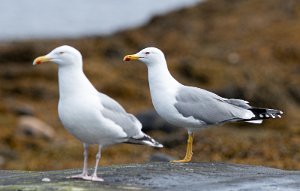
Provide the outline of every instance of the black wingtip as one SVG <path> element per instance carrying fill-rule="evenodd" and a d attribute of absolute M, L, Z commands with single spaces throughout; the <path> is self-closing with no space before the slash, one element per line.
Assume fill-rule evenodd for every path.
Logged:
<path fill-rule="evenodd" d="M 159 148 L 163 148 L 163 145 L 156 141 L 152 138 L 149 136 L 145 134 L 143 135 L 145 136 L 138 138 L 131 137 L 124 143 L 135 144 L 147 145 L 149 146 Z"/>
<path fill-rule="evenodd" d="M 252 118 L 252 120 L 265 119 L 269 119 L 273 118 L 273 119 L 277 118 L 281 118 L 283 113 L 282 111 L 273 109 L 259 108 L 251 108 L 248 110 L 252 111 L 255 116 L 256 117 Z"/>

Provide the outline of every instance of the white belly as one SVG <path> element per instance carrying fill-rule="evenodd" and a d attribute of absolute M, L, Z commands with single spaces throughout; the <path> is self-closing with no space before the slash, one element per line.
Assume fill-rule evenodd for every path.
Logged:
<path fill-rule="evenodd" d="M 166 63 L 161 63 L 159 64 L 154 64 L 148 67 L 148 76 L 149 84 L 151 95 L 153 105 L 159 115 L 164 119 L 170 123 L 176 126 L 184 127 L 190 130 L 199 129 L 203 126 L 203 122 L 192 117 L 187 118 L 180 114 L 175 107 L 176 99 L 176 95 L 177 91 L 182 85 L 173 78 L 166 67 Z"/>
<path fill-rule="evenodd" d="M 58 110 L 60 119 L 65 128 L 74 136 L 81 141 L 90 144 L 96 144 L 107 145 L 124 141 L 124 137 L 127 137 L 123 130 L 111 121 L 103 117 L 100 112 L 100 105 L 96 99 L 85 102 L 79 99 L 78 100 L 74 99 L 70 99 L 60 100 Z M 99 105 L 99 107 L 96 106 Z"/>
<path fill-rule="evenodd" d="M 187 118 L 183 116 L 179 113 L 175 107 L 176 99 L 173 95 L 175 94 L 175 92 L 169 91 L 157 91 L 155 90 L 151 92 L 152 101 L 155 109 L 160 116 L 168 122 L 173 125 L 183 127 L 191 130 L 195 130 L 199 129 L 199 130 L 204 127 L 204 123 L 202 121 L 192 118 L 194 117 L 189 117 Z"/>

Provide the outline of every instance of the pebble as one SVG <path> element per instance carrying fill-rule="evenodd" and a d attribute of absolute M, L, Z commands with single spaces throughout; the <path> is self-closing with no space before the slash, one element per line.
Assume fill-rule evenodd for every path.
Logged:
<path fill-rule="evenodd" d="M 43 177 L 42 182 L 51 182 L 51 179 L 49 178 L 44 178 Z"/>

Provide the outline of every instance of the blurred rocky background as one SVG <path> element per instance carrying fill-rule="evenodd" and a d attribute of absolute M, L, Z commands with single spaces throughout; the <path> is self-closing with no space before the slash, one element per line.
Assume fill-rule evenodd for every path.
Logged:
<path fill-rule="evenodd" d="M 102 37 L 100 36 L 72 39 L 32 40 L 0 43 L 0 169 L 38 170 L 50 170 L 68 168 L 82 168 L 82 145 L 63 128 L 59 121 L 57 111 L 58 96 L 57 67 L 53 64 L 44 64 L 37 67 L 32 67 L 32 62 L 35 57 L 46 54 L 54 48 L 64 44 L 73 46 L 82 52 L 84 60 L 84 71 L 96 88 L 117 100 L 130 112 L 135 113 L 143 123 L 145 131 L 164 144 L 165 148 L 158 150 L 144 146 L 121 144 L 105 148 L 101 160 L 101 165 L 108 165 L 126 163 L 142 163 L 151 160 L 167 160 L 184 157 L 187 135 L 184 129 L 171 126 L 159 118 L 153 110 L 148 85 L 146 68 L 141 62 L 123 63 L 122 59 L 125 54 L 132 54 L 145 47 L 152 46 L 159 47 L 165 53 L 171 73 L 182 83 L 207 89 L 225 97 L 245 99 L 255 106 L 274 108 L 284 110 L 283 119 L 267 120 L 261 125 L 241 123 L 233 123 L 206 129 L 195 134 L 193 162 L 210 161 L 262 165 L 287 169 L 300 169 L 300 0 L 252 0 L 248 1 L 230 0 L 208 0 L 193 7 L 187 8 L 162 16 L 155 17 L 145 26 Z M 90 162 L 94 162 L 95 146 L 90 153 Z"/>

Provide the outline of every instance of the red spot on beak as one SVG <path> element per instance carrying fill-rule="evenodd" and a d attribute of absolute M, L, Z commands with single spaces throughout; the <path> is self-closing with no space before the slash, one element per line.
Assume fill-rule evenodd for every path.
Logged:
<path fill-rule="evenodd" d="M 39 59 L 36 63 L 37 65 L 38 63 L 38 65 L 42 63 Z"/>
<path fill-rule="evenodd" d="M 139 57 L 135 55 L 126 55 L 123 59 L 123 61 L 127 61 L 138 60 Z"/>

